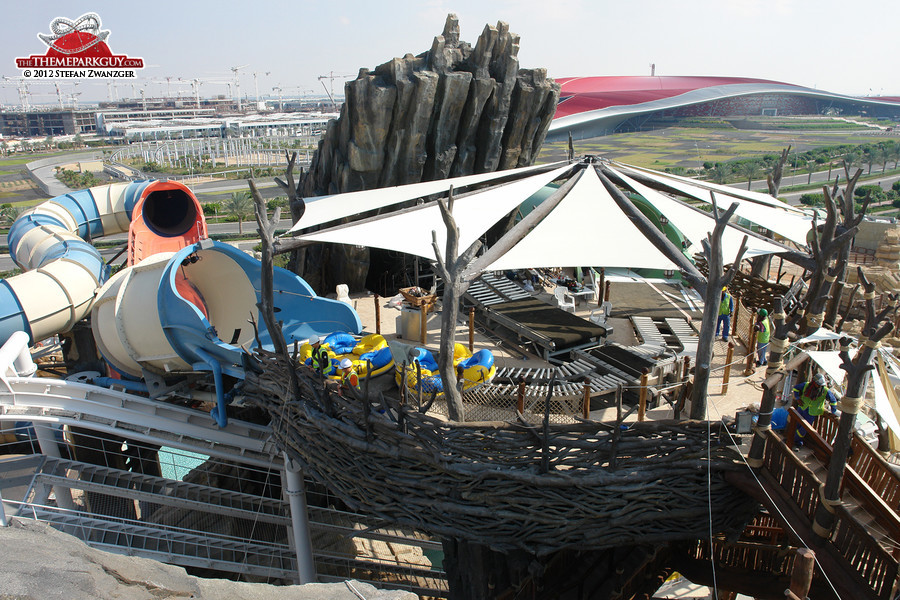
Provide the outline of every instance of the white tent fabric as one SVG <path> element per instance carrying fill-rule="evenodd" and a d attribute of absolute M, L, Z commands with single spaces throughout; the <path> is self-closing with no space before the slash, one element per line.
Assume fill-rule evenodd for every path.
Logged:
<path fill-rule="evenodd" d="M 875 410 L 884 420 L 893 435 L 892 443 L 900 442 L 900 421 L 898 417 L 900 410 L 893 387 L 886 389 L 885 382 L 890 385 L 889 373 L 897 371 L 897 365 L 892 356 L 882 351 L 879 357 L 876 369 L 873 373 L 872 380 L 874 384 Z M 877 372 L 879 376 L 873 376 Z"/>
<path fill-rule="evenodd" d="M 487 268 L 495 270 L 536 267 L 594 266 L 669 269 L 678 268 L 646 239 L 617 205 L 601 182 L 593 168 L 588 168 L 571 190 L 553 211 L 549 214 L 517 244 Z"/>
<path fill-rule="evenodd" d="M 840 369 L 841 360 L 838 351 L 808 351 L 807 353 L 812 361 L 818 364 L 827 375 L 843 389 L 843 383 L 846 376 L 846 371 Z M 855 350 L 851 350 L 851 354 L 855 354 Z"/>
<path fill-rule="evenodd" d="M 851 337 L 851 339 L 856 339 L 846 334 L 839 334 L 822 327 L 819 328 L 819 329 L 807 336 L 795 342 L 795 344 L 799 344 L 829 340 L 837 340 L 843 337 Z"/>
<path fill-rule="evenodd" d="M 288 233 L 297 231 L 360 213 L 434 194 L 446 192 L 451 185 L 456 189 L 518 174 L 523 174 L 553 165 L 540 165 L 454 178 L 378 189 L 309 198 L 305 199 L 306 209 L 302 218 L 290 229 Z"/>
<path fill-rule="evenodd" d="M 750 201 L 740 200 L 732 195 L 717 202 L 720 209 L 725 210 L 733 203 L 738 203 L 736 214 L 758 225 L 765 227 L 802 246 L 806 246 L 806 237 L 811 227 L 812 221 L 811 217 L 802 216 L 793 211 L 761 205 Z M 623 167 L 627 171 L 638 172 L 680 192 L 686 195 L 708 203 L 711 201 L 709 190 L 704 189 L 692 183 L 688 183 L 680 178 L 674 178 L 664 174 L 641 170 L 630 167 Z"/>
<path fill-rule="evenodd" d="M 701 241 L 715 228 L 715 221 L 711 215 L 700 210 L 686 205 L 632 179 L 622 171 L 612 169 L 621 178 L 625 185 L 654 205 L 676 228 L 690 240 L 695 252 L 699 252 Z M 737 255 L 745 233 L 730 224 L 723 234 L 722 241 L 723 255 L 727 261 Z M 787 251 L 785 247 L 748 235 L 746 258 L 761 255 Z"/>
<path fill-rule="evenodd" d="M 807 209 L 803 209 L 791 206 L 774 198 L 770 195 L 750 190 L 743 190 L 730 186 L 722 185 L 711 182 L 698 180 L 672 174 L 665 173 L 664 177 L 681 181 L 694 186 L 739 198 L 790 211 L 795 212 L 801 215 L 807 215 Z M 660 175 L 661 173 L 645 168 L 627 165 L 620 165 L 649 175 Z M 619 165 L 621 164 L 613 161 L 612 164 Z"/>
<path fill-rule="evenodd" d="M 436 233 L 438 246 L 443 253 L 446 246 L 446 231 L 437 202 L 427 204 L 395 213 L 379 216 L 299 236 L 295 239 L 311 241 L 340 243 L 390 249 L 431 259 L 435 258 L 432 242 L 432 230 Z M 462 252 L 502 217 L 512 211 L 524 200 L 563 174 L 571 166 L 565 165 L 551 171 L 474 193 L 454 200 L 453 214 L 460 231 L 459 247 Z"/>

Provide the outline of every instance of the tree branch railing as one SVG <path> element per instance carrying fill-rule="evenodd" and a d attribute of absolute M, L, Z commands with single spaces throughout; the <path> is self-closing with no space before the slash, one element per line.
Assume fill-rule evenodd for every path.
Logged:
<path fill-rule="evenodd" d="M 900 476 L 878 452 L 858 434 L 854 434 L 851 443 L 851 452 L 846 463 L 872 490 L 878 498 L 884 501 L 889 506 L 900 507 Z M 839 420 L 837 416 L 826 412 L 816 420 L 814 427 L 819 436 L 827 443 L 829 453 L 833 442 L 838 432 Z M 792 415 L 788 419 L 795 419 L 800 417 Z"/>
<path fill-rule="evenodd" d="M 843 505 L 835 505 L 834 509 L 835 527 L 828 541 L 850 565 L 859 577 L 881 598 L 890 598 L 890 592 L 898 572 L 898 562 L 871 534 L 866 528 L 857 521 Z M 821 495 L 824 485 L 815 475 L 774 431 L 769 431 L 764 456 L 764 467 L 774 477 L 781 489 L 790 496 L 808 520 L 807 525 L 811 525 L 821 500 Z M 796 425 L 785 430 L 785 435 L 792 439 L 797 426 L 810 426 L 792 409 L 795 413 Z M 814 427 L 808 427 L 805 443 L 816 444 L 816 438 L 824 442 Z"/>

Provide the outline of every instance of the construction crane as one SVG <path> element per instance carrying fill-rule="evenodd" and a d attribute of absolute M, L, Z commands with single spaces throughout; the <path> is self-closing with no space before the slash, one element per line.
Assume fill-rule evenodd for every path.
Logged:
<path fill-rule="evenodd" d="M 257 104 L 259 103 L 260 99 L 258 83 L 258 72 L 254 71 L 253 75 L 255 87 L 255 95 Z M 266 76 L 271 75 L 268 71 L 263 74 Z"/>
<path fill-rule="evenodd" d="M 12 77 L 4 76 L 2 80 L 10 82 L 15 84 L 18 92 L 20 102 L 24 111 L 28 111 L 30 107 L 29 99 L 30 95 L 29 86 L 32 83 L 24 77 Z"/>
<path fill-rule="evenodd" d="M 237 100 L 237 106 L 238 112 L 242 110 L 241 98 L 240 91 L 238 70 L 245 68 L 250 65 L 242 65 L 240 66 L 234 66 L 230 67 L 231 70 L 234 76 L 234 81 L 235 89 Z"/>
<path fill-rule="evenodd" d="M 277 92 L 278 96 L 279 103 L 279 107 L 278 109 L 280 113 L 283 109 L 282 98 L 282 94 L 283 88 L 282 88 L 278 85 L 277 85 L 272 88 L 273 92 Z"/>
<path fill-rule="evenodd" d="M 323 89 L 324 87 L 332 105 L 333 106 L 337 106 L 334 100 L 333 89 L 333 82 L 335 79 L 339 79 L 352 77 L 352 75 L 342 74 L 335 74 L 332 70 L 326 75 L 319 75 L 318 80 L 322 81 Z M 324 79 L 329 79 L 329 86 L 326 87 L 324 83 Z"/>

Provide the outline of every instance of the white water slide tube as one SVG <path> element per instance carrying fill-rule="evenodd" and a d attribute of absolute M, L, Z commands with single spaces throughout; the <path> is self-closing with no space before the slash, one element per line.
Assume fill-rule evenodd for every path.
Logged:
<path fill-rule="evenodd" d="M 185 186 L 172 182 L 138 181 L 127 183 L 117 183 L 76 191 L 48 200 L 19 217 L 10 230 L 8 237 L 10 256 L 25 273 L 0 282 L 0 343 L 6 342 L 15 331 L 26 331 L 32 344 L 55 334 L 67 331 L 90 313 L 95 292 L 109 276 L 109 268 L 89 241 L 103 236 L 128 232 L 133 210 L 139 200 L 144 199 L 143 219 L 162 235 L 181 234 L 195 226 L 202 216 L 196 212 L 199 205 L 191 192 Z"/>
<path fill-rule="evenodd" d="M 26 273 L 0 282 L 0 345 L 18 331 L 27 332 L 30 344 L 68 330 L 90 313 L 95 340 L 104 359 L 125 378 L 139 379 L 154 374 L 154 382 L 188 372 L 209 371 L 214 375 L 218 403 L 212 414 L 221 427 L 226 425 L 223 374 L 243 379 L 243 346 L 252 343 L 257 334 L 262 344 L 271 349 L 271 337 L 258 313 L 261 290 L 260 262 L 233 247 L 207 239 L 186 245 L 176 252 L 159 252 L 119 272 L 106 283 L 110 270 L 89 240 L 113 233 L 148 229 L 158 238 L 187 237 L 205 229 L 201 207 L 188 188 L 169 181 L 144 181 L 95 187 L 48 200 L 17 220 L 9 234 L 10 255 Z M 274 304 L 287 344 L 337 332 L 359 333 L 362 329 L 358 314 L 345 303 L 317 296 L 304 280 L 285 269 L 274 269 Z M 258 324 L 256 335 L 249 321 Z"/>

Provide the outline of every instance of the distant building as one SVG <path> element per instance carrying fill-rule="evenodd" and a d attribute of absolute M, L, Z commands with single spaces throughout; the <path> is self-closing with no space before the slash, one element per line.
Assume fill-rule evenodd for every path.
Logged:
<path fill-rule="evenodd" d="M 0 133 L 4 137 L 38 137 L 86 134 L 93 134 L 96 130 L 95 111 L 78 109 L 49 109 L 47 110 L 5 110 L 0 113 Z"/>
<path fill-rule="evenodd" d="M 206 138 L 282 137 L 317 136 L 323 132 L 329 120 L 337 118 L 337 113 L 314 114 L 300 113 L 269 113 L 238 116 L 215 116 L 173 119 L 127 121 L 105 124 L 104 135 L 128 142 L 162 140 Z"/>
<path fill-rule="evenodd" d="M 557 111 L 548 133 L 548 140 L 566 140 L 570 132 L 575 140 L 620 132 L 670 125 L 679 119 L 700 116 L 725 116 L 848 114 L 900 119 L 900 98 L 887 97 L 861 98 L 841 95 L 795 85 L 766 80 L 729 77 L 694 77 L 623 76 L 605 77 L 560 78 L 561 90 Z"/>
<path fill-rule="evenodd" d="M 302 100 L 289 99 L 248 104 L 265 111 L 282 108 L 276 112 L 238 112 L 235 100 L 224 96 L 211 98 L 186 97 L 130 99 L 100 102 L 97 107 L 60 109 L 49 107 L 3 109 L 0 113 L 0 134 L 4 137 L 39 137 L 87 134 L 117 138 L 129 141 L 214 137 L 278 135 L 282 136 L 303 135 L 323 129 L 328 120 L 338 116 L 338 112 L 324 112 L 326 103 L 316 99 Z"/>

